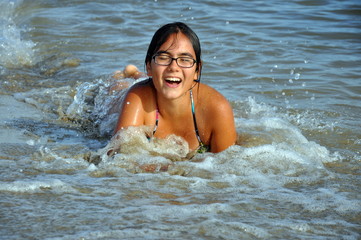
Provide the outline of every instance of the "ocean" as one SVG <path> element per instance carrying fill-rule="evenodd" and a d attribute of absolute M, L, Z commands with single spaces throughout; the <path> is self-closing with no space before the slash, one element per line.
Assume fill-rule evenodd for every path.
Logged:
<path fill-rule="evenodd" d="M 354 0 L 315 0 L 271 1 L 230 0 L 226 1 L 204 0 L 195 1 L 133 0 L 76 1 L 62 0 L 1 0 L 0 8 L 0 239 L 356 239 L 361 237 L 361 2 Z M 116 141 L 110 137 L 118 114 L 109 114 L 110 110 L 117 107 L 125 90 L 109 93 L 109 86 L 116 81 L 109 76 L 131 63 L 144 71 L 144 60 L 148 45 L 154 33 L 160 26 L 173 21 L 184 21 L 198 34 L 202 45 L 203 72 L 201 81 L 215 88 L 229 100 L 233 108 L 238 136 L 237 144 L 220 153 L 199 154 L 189 160 L 182 158 L 187 147 L 176 144 L 177 139 L 168 139 L 155 143 L 147 141 L 140 128 L 130 128 L 122 138 Z M 124 145 L 122 152 L 107 157 L 109 146 Z M 124 79 L 130 86 L 135 82 L 130 79 Z M 144 164 L 152 165 L 151 172 Z"/>

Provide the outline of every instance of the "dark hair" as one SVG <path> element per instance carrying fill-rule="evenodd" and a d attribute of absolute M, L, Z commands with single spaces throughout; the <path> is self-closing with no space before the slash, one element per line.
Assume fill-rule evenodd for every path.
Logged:
<path fill-rule="evenodd" d="M 199 39 L 195 32 L 189 27 L 185 24 L 181 22 L 173 22 L 175 23 L 170 23 L 163 26 L 156 31 L 150 43 L 145 60 L 145 64 L 150 63 L 152 60 L 153 55 L 157 53 L 162 44 L 163 44 L 168 40 L 169 36 L 175 33 L 179 33 L 180 32 L 187 36 L 191 43 L 193 47 L 196 57 L 196 66 L 198 67 L 195 69 L 200 71 L 201 61 L 201 48 Z"/>

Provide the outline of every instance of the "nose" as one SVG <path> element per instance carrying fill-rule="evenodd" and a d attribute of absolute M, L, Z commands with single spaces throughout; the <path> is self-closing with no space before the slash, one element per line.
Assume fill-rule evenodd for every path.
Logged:
<path fill-rule="evenodd" d="M 176 58 L 172 58 L 170 64 L 169 63 L 168 68 L 171 70 L 178 69 L 179 67 L 177 61 L 177 59 Z"/>

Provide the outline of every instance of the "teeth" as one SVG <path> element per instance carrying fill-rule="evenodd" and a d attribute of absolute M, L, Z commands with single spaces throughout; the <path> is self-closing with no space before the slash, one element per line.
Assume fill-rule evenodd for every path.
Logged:
<path fill-rule="evenodd" d="M 167 81 L 175 82 L 179 82 L 182 81 L 178 78 L 166 78 Z"/>

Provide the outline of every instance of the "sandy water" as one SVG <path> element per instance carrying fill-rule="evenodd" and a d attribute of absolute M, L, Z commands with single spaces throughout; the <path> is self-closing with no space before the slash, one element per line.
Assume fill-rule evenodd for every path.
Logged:
<path fill-rule="evenodd" d="M 0 1 L 0 8 L 0 210 L 0 239 L 360 239 L 360 209 L 361 89 L 360 4 L 356 1 L 254 1 L 121 1 Z M 148 142 L 140 129 L 130 129 L 119 141 L 125 144 L 122 153 L 106 158 L 107 144 L 113 145 L 109 135 L 117 116 L 106 114 L 112 103 L 117 101 L 121 93 L 108 94 L 109 74 L 131 63 L 143 69 L 145 53 L 154 31 L 161 25 L 172 21 L 184 21 L 198 33 L 202 44 L 204 65 L 202 81 L 216 88 L 228 98 L 233 106 L 240 143 L 219 154 L 201 154 L 188 161 L 182 159 L 187 146 L 179 145 L 180 140 L 172 138 L 168 141 Z M 147 171 L 143 164 L 152 164 L 152 174 Z M 86 161 L 95 156 L 97 165 Z M 170 165 L 166 172 L 161 167 Z"/>

